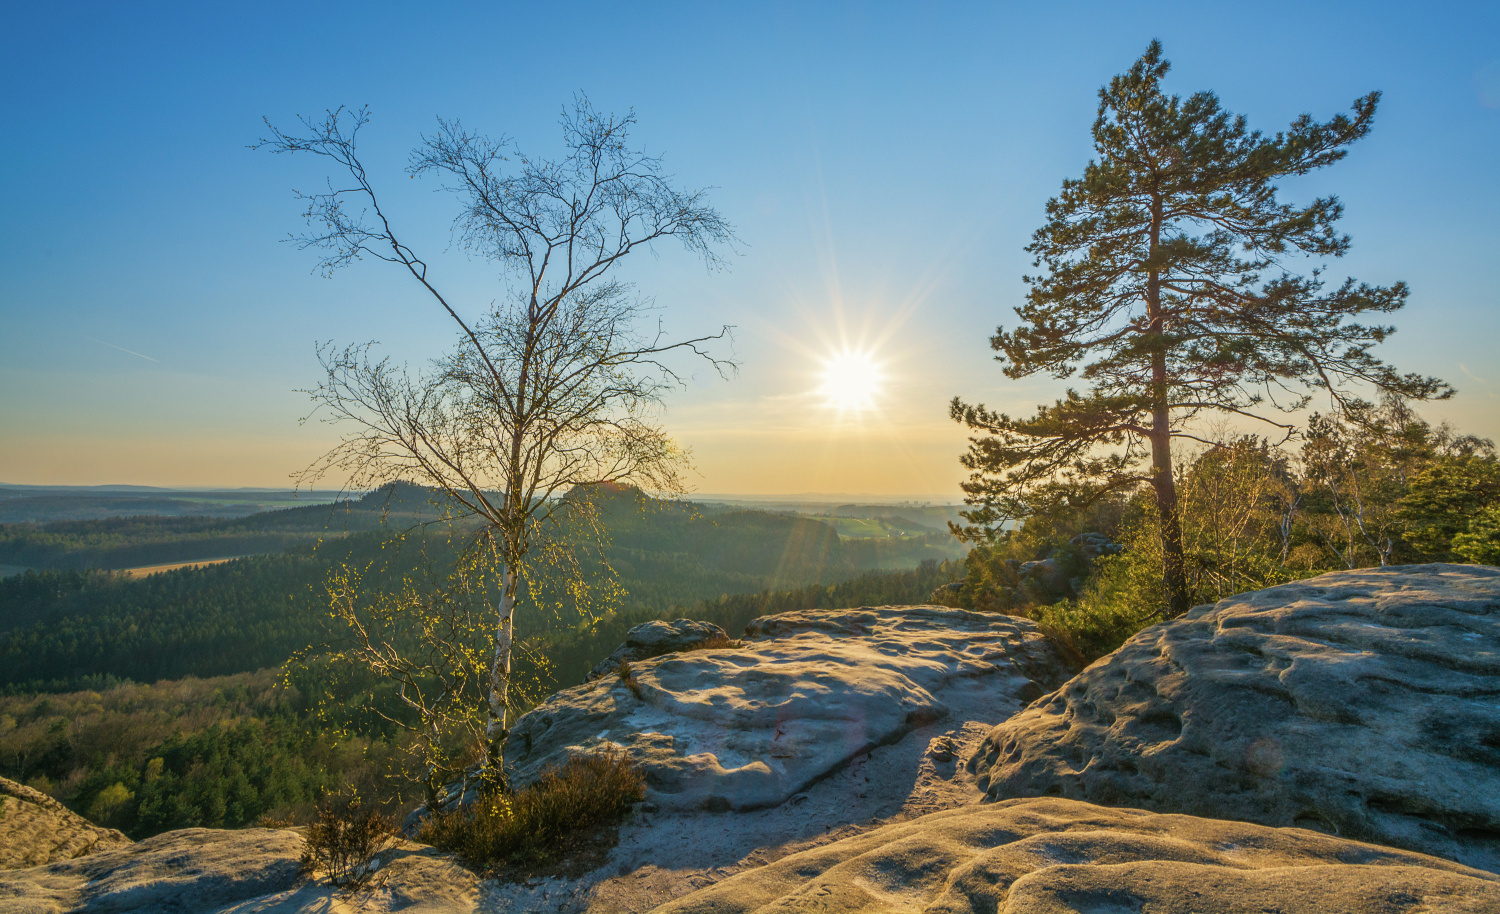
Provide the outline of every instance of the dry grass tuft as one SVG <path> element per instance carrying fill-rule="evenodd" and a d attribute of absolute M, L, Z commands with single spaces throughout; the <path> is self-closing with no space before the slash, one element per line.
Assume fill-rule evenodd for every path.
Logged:
<path fill-rule="evenodd" d="M 644 696 L 639 682 L 636 678 L 628 662 L 621 662 L 615 672 L 618 677 L 638 700 L 644 700 Z"/>

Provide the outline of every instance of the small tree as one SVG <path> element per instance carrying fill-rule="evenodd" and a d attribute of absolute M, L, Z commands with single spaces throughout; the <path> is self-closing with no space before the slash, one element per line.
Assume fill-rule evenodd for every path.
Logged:
<path fill-rule="evenodd" d="M 1302 410 L 1320 389 L 1342 410 L 1364 405 L 1349 386 L 1363 385 L 1413 398 L 1449 397 L 1452 389 L 1437 379 L 1398 373 L 1370 353 L 1392 328 L 1354 323 L 1353 317 L 1398 310 L 1409 294 L 1403 282 L 1383 287 L 1347 281 L 1329 291 L 1318 268 L 1299 276 L 1285 260 L 1290 255 L 1341 256 L 1350 242 L 1333 228 L 1343 209 L 1333 196 L 1300 206 L 1279 201 L 1274 181 L 1331 165 L 1371 128 L 1378 92 L 1356 100 L 1351 114 L 1320 123 L 1302 115 L 1284 132 L 1267 137 L 1223 110 L 1214 94 L 1202 91 L 1186 99 L 1164 94 L 1160 85 L 1170 66 L 1155 41 L 1130 70 L 1103 87 L 1093 134 L 1097 157 L 1047 205 L 1048 219 L 1027 249 L 1046 273 L 1024 278 L 1030 287 L 1016 331 L 998 330 L 991 342 L 1008 377 L 1017 379 L 1044 372 L 1062 380 L 1078 373 L 1090 385 L 1023 419 L 953 399 L 951 416 L 977 432 L 962 463 L 973 472 L 964 487 L 971 505 L 964 534 L 981 538 L 1001 523 L 1024 515 L 1031 493 L 1061 483 L 1086 500 L 1108 491 L 1150 485 L 1159 514 L 1166 612 L 1175 616 L 1189 608 L 1180 511 L 1173 475 L 1173 441 L 1195 437 L 1192 422 L 1206 414 L 1242 416 L 1274 426 L 1283 442 L 1295 427 L 1277 414 Z"/>
<path fill-rule="evenodd" d="M 507 139 L 492 140 L 447 120 L 410 156 L 410 176 L 439 175 L 461 204 L 454 231 L 464 251 L 498 265 L 504 292 L 477 319 L 465 317 L 429 274 L 428 266 L 397 234 L 357 153 L 356 134 L 368 121 L 367 111 L 332 110 L 321 122 L 303 121 L 307 136 L 292 136 L 274 127 L 259 145 L 277 153 L 308 152 L 331 159 L 346 176 L 323 193 L 300 194 L 312 232 L 294 239 L 303 247 L 326 251 L 319 265 L 326 274 L 368 256 L 401 267 L 459 330 L 457 347 L 420 374 L 371 356 L 368 345 L 319 351 L 327 375 L 311 396 L 332 420 L 351 428 L 340 444 L 307 472 L 310 478 L 335 470 L 359 488 L 405 479 L 436 486 L 463 512 L 483 522 L 482 547 L 492 552 L 500 570 L 487 695 L 486 770 L 495 776 L 507 726 L 516 602 L 539 570 L 569 564 L 568 542 L 546 533 L 589 513 L 592 499 L 561 497 L 577 487 L 624 481 L 669 494 L 683 491 L 679 476 L 684 459 L 654 418 L 663 394 L 681 380 L 664 359 L 678 352 L 701 357 L 722 373 L 732 364 L 712 357 L 704 347 L 730 331 L 675 341 L 640 325 L 650 305 L 611 273 L 621 260 L 664 239 L 675 239 L 713 267 L 721 263 L 716 249 L 733 242 L 732 229 L 699 191 L 676 191 L 659 160 L 627 146 L 634 116 L 602 115 L 581 96 L 561 120 L 567 155 L 555 161 L 522 154 Z"/>

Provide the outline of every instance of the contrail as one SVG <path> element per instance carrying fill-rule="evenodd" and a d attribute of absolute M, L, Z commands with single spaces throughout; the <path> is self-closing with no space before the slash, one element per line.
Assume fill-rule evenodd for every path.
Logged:
<path fill-rule="evenodd" d="M 1462 372 L 1474 381 L 1482 383 L 1488 383 L 1485 379 L 1478 377 L 1463 364 L 1459 363 L 1459 367 Z"/>
<path fill-rule="evenodd" d="M 85 335 L 85 338 L 92 341 L 153 362 L 159 363 L 159 360 L 153 358 L 131 350 Z"/>

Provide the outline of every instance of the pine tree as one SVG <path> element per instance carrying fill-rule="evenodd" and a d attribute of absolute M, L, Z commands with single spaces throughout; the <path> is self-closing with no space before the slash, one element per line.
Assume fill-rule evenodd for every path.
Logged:
<path fill-rule="evenodd" d="M 1180 514 L 1173 476 L 1173 442 L 1194 436 L 1195 421 L 1214 415 L 1246 417 L 1267 423 L 1285 438 L 1296 430 L 1291 418 L 1321 390 L 1345 414 L 1356 415 L 1370 405 L 1356 392 L 1370 389 L 1414 399 L 1445 398 L 1454 391 L 1439 379 L 1397 372 L 1370 352 L 1393 328 L 1354 322 L 1363 315 L 1395 312 L 1407 301 L 1407 285 L 1375 286 L 1350 280 L 1326 289 L 1320 265 L 1299 275 L 1291 258 L 1341 257 L 1351 242 L 1334 229 L 1343 207 L 1333 195 L 1299 205 L 1280 201 L 1275 181 L 1331 165 L 1370 130 L 1379 93 L 1356 99 L 1351 113 L 1320 123 L 1305 114 L 1271 137 L 1249 129 L 1244 118 L 1228 113 L 1211 91 L 1184 99 L 1161 91 L 1169 65 L 1155 40 L 1140 60 L 1102 89 L 1093 135 L 1097 157 L 1047 205 L 1048 219 L 1027 248 L 1044 274 L 1024 277 L 1030 287 L 1015 330 L 998 329 L 991 342 L 1006 376 L 1016 380 L 1043 372 L 1061 380 L 1076 375 L 1089 385 L 1022 419 L 953 399 L 951 417 L 978 432 L 961 462 L 973 472 L 964 486 L 971 506 L 963 533 L 976 538 L 1058 501 L 1086 501 L 1110 491 L 1150 485 L 1158 507 L 1168 617 L 1188 609 Z"/>

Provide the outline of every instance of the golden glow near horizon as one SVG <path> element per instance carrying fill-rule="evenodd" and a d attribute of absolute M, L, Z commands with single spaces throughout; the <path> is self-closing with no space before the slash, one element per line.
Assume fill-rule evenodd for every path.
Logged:
<path fill-rule="evenodd" d="M 884 379 L 883 374 L 872 355 L 867 352 L 846 350 L 835 354 L 825 362 L 822 385 L 818 389 L 829 405 L 841 412 L 861 412 L 873 408 L 882 390 Z"/>

